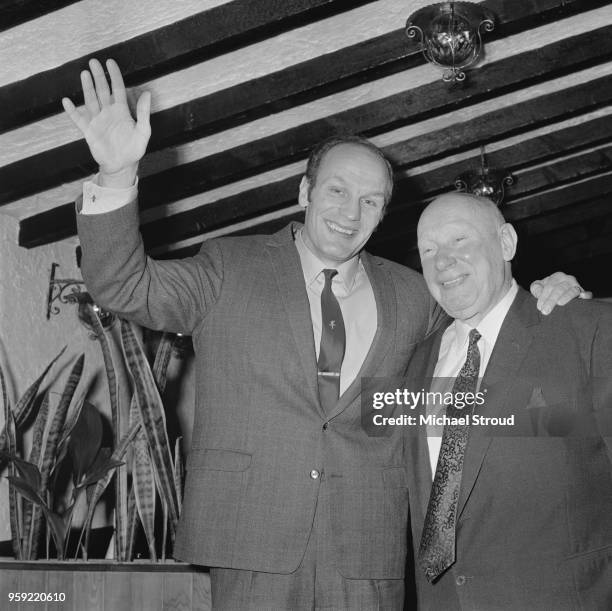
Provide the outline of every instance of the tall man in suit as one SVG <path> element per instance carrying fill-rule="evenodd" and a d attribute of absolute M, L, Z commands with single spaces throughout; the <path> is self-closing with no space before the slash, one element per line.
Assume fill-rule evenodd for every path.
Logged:
<path fill-rule="evenodd" d="M 433 611 L 602 610 L 612 608 L 612 382 L 612 306 L 599 302 L 574 302 L 544 318 L 537 310 L 535 300 L 512 280 L 511 263 L 517 244 L 516 233 L 490 201 L 463 194 L 451 194 L 435 199 L 423 213 L 418 224 L 418 243 L 425 279 L 433 297 L 455 321 L 434 333 L 418 347 L 409 367 L 408 380 L 416 388 L 431 381 L 430 390 L 482 393 L 462 410 L 452 407 L 437 414 L 444 424 L 442 435 L 425 435 L 431 410 L 407 438 L 409 463 L 419 468 L 409 470 L 411 515 L 415 553 L 419 608 Z"/>
<path fill-rule="evenodd" d="M 82 272 L 91 293 L 99 304 L 151 328 L 192 334 L 196 356 L 196 404 L 192 446 L 188 460 L 184 503 L 175 546 L 175 558 L 210 566 L 214 609 L 401 609 L 408 506 L 406 472 L 399 435 L 388 439 L 368 437 L 361 428 L 359 403 L 360 377 L 402 375 L 416 344 L 437 326 L 441 317 L 419 273 L 368 254 L 362 249 L 380 220 L 392 190 L 392 170 L 380 151 L 366 140 L 351 138 L 328 142 L 313 152 L 299 190 L 299 202 L 306 210 L 305 225 L 293 224 L 273 235 L 218 239 L 206 242 L 197 256 L 179 261 L 154 261 L 146 256 L 139 233 L 135 181 L 138 164 L 150 136 L 148 92 L 137 101 L 137 123 L 131 117 L 119 68 L 109 60 L 112 93 L 99 63 L 95 59 L 81 76 L 86 107 L 78 112 L 67 98 L 63 102 L 67 113 L 83 133 L 101 170 L 96 183 L 86 183 L 78 227 L 83 249 Z M 547 288 L 547 301 L 577 296 L 573 279 Z"/>

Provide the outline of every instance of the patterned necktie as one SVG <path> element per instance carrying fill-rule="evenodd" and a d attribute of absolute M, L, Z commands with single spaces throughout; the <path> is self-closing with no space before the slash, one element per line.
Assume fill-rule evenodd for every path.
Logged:
<path fill-rule="evenodd" d="M 468 438 L 468 425 L 447 425 L 444 428 L 436 470 L 428 504 L 418 556 L 418 562 L 430 583 L 455 562 L 456 524 L 458 503 L 465 450 Z M 453 394 L 460 392 L 476 392 L 480 365 L 480 354 L 477 343 L 481 336 L 475 328 L 470 333 L 466 360 L 456 379 L 452 390 Z M 449 404 L 446 415 L 451 418 L 466 416 L 464 411 Z"/>
<path fill-rule="evenodd" d="M 338 272 L 334 269 L 324 269 L 325 283 L 321 295 L 322 330 L 318 363 L 318 382 L 320 402 L 326 413 L 330 412 L 335 406 L 339 399 L 340 379 L 341 366 L 344 356 L 346 340 L 344 322 L 339 304 L 332 290 L 332 279 Z"/>

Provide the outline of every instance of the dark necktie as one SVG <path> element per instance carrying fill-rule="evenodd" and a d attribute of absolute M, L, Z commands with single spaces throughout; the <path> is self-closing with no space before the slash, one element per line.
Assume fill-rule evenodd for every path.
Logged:
<path fill-rule="evenodd" d="M 455 556 L 457 511 L 465 449 L 467 444 L 469 425 L 447 425 L 444 428 L 437 465 L 429 500 L 418 556 L 418 562 L 429 581 L 433 581 L 455 562 Z M 457 393 L 476 392 L 480 365 L 480 354 L 477 343 L 481 336 L 475 328 L 470 333 L 466 360 L 455 381 L 452 392 Z M 464 417 L 467 410 L 460 410 L 449 404 L 447 408 L 447 417 Z"/>
<path fill-rule="evenodd" d="M 339 397 L 341 365 L 344 357 L 346 339 L 343 318 L 339 304 L 332 290 L 332 279 L 338 272 L 334 269 L 324 269 L 325 283 L 321 295 L 322 330 L 318 362 L 318 382 L 320 403 L 327 414 L 335 407 Z"/>

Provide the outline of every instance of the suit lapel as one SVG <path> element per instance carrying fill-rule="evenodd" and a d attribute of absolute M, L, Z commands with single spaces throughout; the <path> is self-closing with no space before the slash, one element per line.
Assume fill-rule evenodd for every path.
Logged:
<path fill-rule="evenodd" d="M 308 392 L 314 404 L 317 405 L 322 417 L 327 418 L 319 402 L 317 379 L 317 364 L 309 302 L 302 269 L 297 250 L 294 243 L 294 234 L 298 227 L 293 224 L 271 236 L 267 243 L 268 251 L 279 290 L 279 294 L 288 318 L 306 381 Z"/>
<path fill-rule="evenodd" d="M 479 413 L 484 416 L 496 416 L 504 414 L 507 404 L 512 401 L 511 387 L 516 380 L 517 371 L 527 354 L 534 335 L 534 325 L 539 324 L 540 318 L 532 303 L 528 293 L 519 287 L 519 291 L 503 323 L 488 364 L 480 389 L 487 389 L 487 398 L 483 408 Z M 460 515 L 469 497 L 477 478 L 487 451 L 492 440 L 491 436 L 486 434 L 481 427 L 475 426 L 470 428 L 470 435 L 465 454 L 458 511 Z"/>
<path fill-rule="evenodd" d="M 361 259 L 371 284 L 377 306 L 377 329 L 370 348 L 356 377 L 340 398 L 338 403 L 329 417 L 335 417 L 343 411 L 357 399 L 361 391 L 361 377 L 374 377 L 394 341 L 397 321 L 397 301 L 394 286 L 382 263 L 374 260 L 366 252 L 362 252 Z"/>

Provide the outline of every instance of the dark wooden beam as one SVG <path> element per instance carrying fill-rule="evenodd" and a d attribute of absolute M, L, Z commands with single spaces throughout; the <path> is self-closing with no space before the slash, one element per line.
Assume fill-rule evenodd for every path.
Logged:
<path fill-rule="evenodd" d="M 511 189 L 509 201 L 535 190 L 538 184 L 540 189 L 551 186 L 546 180 L 547 175 L 562 183 L 574 181 L 606 171 L 612 166 L 612 145 L 578 154 L 573 157 L 556 161 L 550 159 L 554 151 L 568 154 L 576 149 L 587 148 L 601 139 L 609 142 L 612 137 L 612 123 L 609 117 L 603 117 L 520 143 L 511 148 L 493 153 L 488 157 L 491 163 L 513 170 L 529 163 L 537 164 L 550 160 L 548 164 L 522 173 L 515 187 Z M 296 176 L 215 202 L 200 208 L 158 220 L 142 227 L 147 247 L 154 247 L 164 243 L 187 238 L 290 205 L 295 200 L 300 177 Z M 419 176 L 406 176 L 402 173 L 398 181 L 398 188 L 386 225 L 402 228 L 411 222 L 415 224 L 425 199 L 453 187 L 455 179 L 460 172 L 477 166 L 479 159 L 473 158 L 459 164 L 452 164 Z M 464 132 L 469 132 L 471 128 L 467 125 Z M 401 210 L 401 222 L 397 221 Z M 474 124 L 481 124 L 476 118 Z M 485 119 L 482 124 L 491 123 Z"/>
<path fill-rule="evenodd" d="M 517 267 L 526 268 L 533 267 L 545 269 L 551 260 L 559 261 L 566 249 L 612 234 L 612 212 L 609 202 L 611 196 L 607 195 L 587 202 L 581 202 L 555 213 L 533 219 L 526 219 L 514 224 L 519 234 L 519 245 Z"/>
<path fill-rule="evenodd" d="M 147 248 L 152 248 L 168 242 L 168 236 L 172 242 L 192 237 L 222 226 L 254 217 L 287 207 L 296 201 L 301 176 L 294 176 L 287 179 L 266 185 L 229 197 L 199 208 L 160 219 L 142 226 L 141 230 Z M 245 207 L 246 198 L 250 202 L 247 211 Z M 166 238 L 161 237 L 165 231 Z M 249 200 L 252 195 L 254 200 Z"/>
<path fill-rule="evenodd" d="M 103 59 L 110 57 L 116 59 L 124 72 L 126 84 L 133 85 L 191 65 L 320 19 L 366 4 L 374 0 L 258 0 L 257 4 L 249 0 L 235 0 L 186 18 L 169 25 L 100 50 L 94 54 Z M 57 68 L 39 73 L 26 79 L 0 88 L 0 132 L 7 130 L 61 111 L 61 98 L 67 96 L 74 100 L 81 99 L 79 73 L 88 66 L 89 55 L 68 62 Z"/>
<path fill-rule="evenodd" d="M 560 229 L 566 229 L 570 227 L 584 227 L 592 221 L 601 219 L 612 214 L 612 207 L 609 193 L 584 201 L 580 201 L 548 214 L 523 219 L 514 224 L 530 238 L 537 235 L 540 240 L 543 234 L 556 232 Z"/>
<path fill-rule="evenodd" d="M 554 228 L 554 221 L 550 215 L 559 211 L 563 211 L 562 219 L 573 218 L 580 220 L 580 207 L 596 198 L 598 202 L 608 201 L 612 193 L 612 174 L 608 165 L 605 171 L 593 176 L 560 186 L 553 183 L 546 189 L 531 193 L 504 204 L 502 210 L 507 221 L 520 225 L 528 220 L 532 229 L 542 232 L 550 217 Z M 406 245 L 406 250 L 416 250 L 416 224 L 425 204 L 424 200 L 420 200 L 405 208 L 389 212 L 380 230 L 372 236 L 372 247 L 385 249 L 387 244 L 399 241 Z M 578 156 L 577 164 L 581 165 L 581 158 Z M 590 208 L 584 207 L 585 216 Z M 603 210 L 598 208 L 598 213 Z"/>
<path fill-rule="evenodd" d="M 562 152 L 566 154 L 560 159 L 539 159 L 533 154 L 542 148 L 550 154 L 549 150 L 540 137 L 519 143 L 506 150 L 498 151 L 489 158 L 505 162 L 495 164 L 514 174 L 515 184 L 506 190 L 504 211 L 511 210 L 515 201 L 520 200 L 523 206 L 526 195 L 542 193 L 561 186 L 576 183 L 590 177 L 597 178 L 612 169 L 612 143 L 597 148 L 574 152 L 570 156 L 570 148 L 558 147 L 557 156 Z M 446 166 L 419 176 L 409 177 L 399 181 L 398 198 L 394 198 L 398 205 L 392 207 L 388 215 L 391 220 L 388 224 L 396 228 L 395 232 L 403 235 L 407 227 L 412 232 L 416 231 L 416 224 L 423 208 L 428 200 L 438 194 L 455 188 L 455 180 L 459 169 L 464 172 L 468 167 L 477 168 L 479 160 L 474 158 L 468 162 Z M 561 142 L 581 131 L 580 136 L 585 137 L 597 125 L 601 126 L 600 136 L 612 130 L 610 118 L 605 117 L 580 126 L 574 126 L 556 134 L 547 134 L 547 136 L 557 136 L 556 141 Z M 518 172 L 512 161 L 524 166 L 529 160 L 532 166 Z M 384 240 L 391 240 L 395 237 L 392 231 L 383 232 Z M 596 180 L 592 185 L 599 187 L 603 181 Z M 434 175 L 438 182 L 431 180 Z M 609 132 L 605 139 L 610 140 Z M 604 177 L 603 184 L 608 184 Z M 583 194 L 583 188 L 578 191 Z"/>
<path fill-rule="evenodd" d="M 600 174 L 612 168 L 612 143 L 605 146 L 547 164 L 521 173 L 517 177 L 516 187 L 510 189 L 511 197 L 507 200 L 510 202 L 520 196 L 550 188 L 551 185 L 559 186 L 575 182 L 584 178 Z"/>
<path fill-rule="evenodd" d="M 500 93 L 494 89 L 494 84 L 506 92 L 509 64 L 522 74 L 526 65 L 534 67 L 539 59 L 548 64 L 551 47 L 557 47 L 557 43 L 545 48 L 518 56 L 483 68 L 474 72 L 475 90 L 468 93 L 447 91 L 444 83 L 437 82 L 317 121 L 186 164 L 143 179 L 140 188 L 141 207 L 147 208 L 183 198 L 272 168 L 305 157 L 311 145 L 334 133 L 352 131 L 369 135 L 397 126 L 398 122 L 415 121 L 433 108 L 439 111 L 473 102 L 476 91 L 488 96 Z M 612 101 L 612 82 L 607 76 L 517 104 L 510 110 L 504 108 L 440 130 L 436 130 L 386 148 L 386 152 L 396 166 L 406 168 L 530 129 L 601 106 Z M 67 204 L 44 216 L 32 217 L 22 222 L 21 245 L 32 246 L 74 234 L 74 222 L 70 222 L 72 204 Z M 223 212 L 224 219 L 215 218 L 216 207 L 207 206 L 202 209 L 204 227 L 217 227 L 228 221 Z M 245 199 L 243 215 L 247 217 L 259 212 Z M 597 54 L 602 51 L 599 43 L 591 51 Z M 35 164 L 37 169 L 49 167 L 50 162 L 46 165 Z M 612 51 L 612 35 L 607 43 Z M 580 53 L 589 54 L 584 47 Z M 0 171 L 0 185 L 4 177 Z M 5 190 L 4 199 L 9 198 Z"/>
<path fill-rule="evenodd" d="M 304 212 L 300 211 L 281 218 L 263 222 L 255 226 L 240 230 L 233 231 L 227 234 L 232 236 L 251 235 L 266 235 L 271 234 L 279 230 L 291 222 L 304 222 Z M 154 255 L 157 258 L 163 259 L 176 258 L 182 258 L 194 255 L 199 251 L 203 240 L 200 240 L 189 246 L 178 245 L 174 244 L 166 251 L 160 254 Z"/>
<path fill-rule="evenodd" d="M 79 0 L 0 0 L 0 32 L 16 26 L 29 20 L 37 18 L 74 3 Z"/>
<path fill-rule="evenodd" d="M 153 248 L 169 242 L 183 240 L 216 228 L 212 222 L 228 223 L 242 218 L 247 200 L 251 214 L 262 214 L 286 207 L 295 201 L 300 177 L 296 176 L 212 203 L 206 206 L 167 217 L 145 224 L 141 227 L 146 247 Z M 609 117 L 602 117 L 579 125 L 573 126 L 519 143 L 513 147 L 496 152 L 488 156 L 490 164 L 514 170 L 529 163 L 541 163 L 560 151 L 568 154 L 597 143 L 599 139 L 612 140 L 612 122 Z M 425 199 L 452 188 L 456 177 L 462 172 L 478 167 L 479 159 L 476 157 L 419 175 L 408 177 L 403 173 L 396 176 L 396 194 L 389 213 L 390 221 L 388 225 L 402 228 L 411 222 L 415 224 Z M 612 166 L 612 145 L 535 169 L 530 173 L 523 173 L 510 193 L 515 198 L 522 194 L 533 191 L 536 181 L 540 181 L 542 187 L 551 186 L 545 180 L 546 175 L 556 176 L 560 182 L 571 182 L 606 170 Z M 400 209 L 407 212 L 401 215 L 402 222 L 396 221 Z M 414 208 L 411 214 L 407 208 Z"/>
<path fill-rule="evenodd" d="M 182 192 L 169 194 L 173 183 L 168 184 L 169 174 L 165 173 L 159 180 L 165 184 L 164 192 L 154 189 L 164 199 L 151 200 L 152 207 L 161 201 L 172 201 L 207 188 L 233 180 L 235 174 L 252 174 L 261 166 L 279 165 L 289 158 L 304 156 L 316 142 L 337 131 L 351 131 L 371 135 L 487 99 L 531 84 L 608 60 L 612 57 L 612 25 L 561 41 L 483 67 L 471 73 L 469 85 L 449 89 L 441 80 L 310 124 L 300 130 L 288 130 L 280 147 L 277 141 L 284 135 L 274 136 L 244 146 L 191 164 L 182 178 Z M 334 88 L 345 87 L 349 72 L 369 80 L 399 69 L 399 64 L 388 59 L 400 42 L 395 40 L 389 47 L 383 45 L 373 61 L 369 49 L 371 43 L 364 43 L 354 54 L 347 50 L 317 59 L 268 77 L 186 103 L 154 115 L 152 119 L 153 137 L 149 147 L 149 152 L 215 131 L 221 130 L 280 108 L 269 106 L 273 98 L 286 104 L 301 103 L 299 91 L 314 85 L 313 78 L 334 84 Z M 88 175 L 96 166 L 82 142 L 74 142 L 0 168 L 0 204 Z M 190 167 L 201 180 L 192 185 L 189 174 Z M 307 90 L 318 95 L 327 95 L 330 91 L 317 90 Z"/>
<path fill-rule="evenodd" d="M 527 137 L 511 146 L 485 154 L 490 168 L 502 168 L 516 173 L 527 167 L 553 160 L 561 155 L 570 155 L 612 141 L 612 121 L 610 116 L 604 116 L 581 123 L 549 131 L 545 134 Z M 430 197 L 454 187 L 455 179 L 464 172 L 476 170 L 480 167 L 480 157 L 474 156 L 467 159 L 452 163 L 442 165 L 438 168 L 420 175 L 412 176 L 409 171 L 396 172 L 396 196 L 394 200 L 398 202 L 417 201 L 426 197 Z M 515 185 L 507 189 L 507 199 L 517 193 L 526 180 L 521 176 Z"/>
<path fill-rule="evenodd" d="M 551 215 L 560 214 L 558 226 L 564 226 L 573 219 L 588 221 L 606 213 L 606 204 L 612 212 L 609 202 L 612 195 L 612 173 L 608 172 L 579 182 L 528 196 L 506 209 L 505 215 L 508 220 L 524 231 L 525 223 L 532 223 L 532 231 L 541 230 L 541 219 L 551 216 L 553 224 L 557 221 Z M 389 214 L 374 234 L 367 246 L 368 250 L 376 254 L 389 257 L 416 269 L 420 268 L 416 248 L 416 222 L 423 206 L 422 203 L 413 207 L 410 221 L 397 213 Z M 290 221 L 303 219 L 303 214 L 299 213 L 280 219 L 260 224 L 229 235 L 239 235 L 259 233 L 269 233 L 278 229 Z M 200 245 L 200 243 L 188 247 L 172 246 L 162 258 L 189 256 L 196 253 Z"/>
<path fill-rule="evenodd" d="M 366 4 L 374 0 L 259 0 L 256 7 L 248 0 L 235 1 L 101 50 L 96 54 L 102 58 L 113 57 L 120 63 L 127 85 L 133 85 L 264 38 L 297 26 Z M 326 86 L 345 88 L 352 85 L 349 79 L 342 85 L 342 79 L 356 76 L 375 65 L 365 57 L 366 66 L 362 66 L 362 57 L 369 48 L 373 55 L 380 57 L 381 65 L 400 62 L 412 54 L 417 59 L 416 46 L 405 39 L 403 23 L 399 23 L 396 31 L 378 38 L 374 44 L 355 45 L 339 52 L 296 67 L 296 78 L 291 77 L 293 70 L 278 73 L 262 82 L 262 92 L 273 85 L 274 77 L 282 83 L 294 83 L 292 95 L 308 95 L 307 91 Z M 58 68 L 35 75 L 20 82 L 0 88 L 0 100 L 8 100 L 5 104 L 0 103 L 0 133 L 60 111 L 62 96 L 80 99 L 78 73 L 87 66 L 88 55 L 71 61 Z M 532 0 L 527 3 L 517 3 L 510 0 L 488 0 L 483 3 L 497 16 L 495 30 L 486 37 L 490 41 L 605 5 L 607 0 L 574 1 Z M 286 92 L 277 93 L 271 88 L 269 107 L 271 113 L 287 96 Z M 250 104 L 243 111 L 237 107 L 236 98 L 248 100 L 249 96 L 226 95 L 233 102 L 230 107 L 236 117 L 249 110 Z M 20 4 L 61 4 L 60 0 L 48 3 L 32 0 L 8 0 Z M 344 76 L 334 76 L 333 66 L 339 67 Z M 218 117 L 204 114 L 214 123 Z M 403 70 L 414 62 L 394 68 Z M 222 109 L 226 106 L 219 101 L 217 107 Z M 250 85 L 259 84 L 256 79 Z"/>
<path fill-rule="evenodd" d="M 609 196 L 604 196 L 608 201 L 598 208 L 598 201 L 576 204 L 584 213 L 593 214 L 577 224 L 563 226 L 559 221 L 558 228 L 542 233 L 534 233 L 529 227 L 529 219 L 515 224 L 519 235 L 519 246 L 514 263 L 515 275 L 522 277 L 528 282 L 536 278 L 545 276 L 553 271 L 560 270 L 577 275 L 581 283 L 590 290 L 600 290 L 602 285 L 599 280 L 595 281 L 590 273 L 586 275 L 584 269 L 579 265 L 580 260 L 568 262 L 564 259 L 566 251 L 574 249 L 577 245 L 589 243 L 593 241 L 612 234 L 612 215 L 610 211 Z M 608 268 L 602 277 L 607 278 L 608 287 L 612 289 L 612 279 Z M 557 214 L 564 215 L 563 210 Z M 591 259 L 587 256 L 585 262 Z M 551 217 L 558 216 L 553 213 Z"/>
<path fill-rule="evenodd" d="M 516 222 L 520 220 L 555 211 L 581 202 L 588 201 L 598 196 L 609 196 L 612 192 L 612 171 L 585 180 L 558 188 L 554 188 L 540 193 L 533 194 L 511 203 L 503 209 L 505 218 L 510 222 Z"/>

